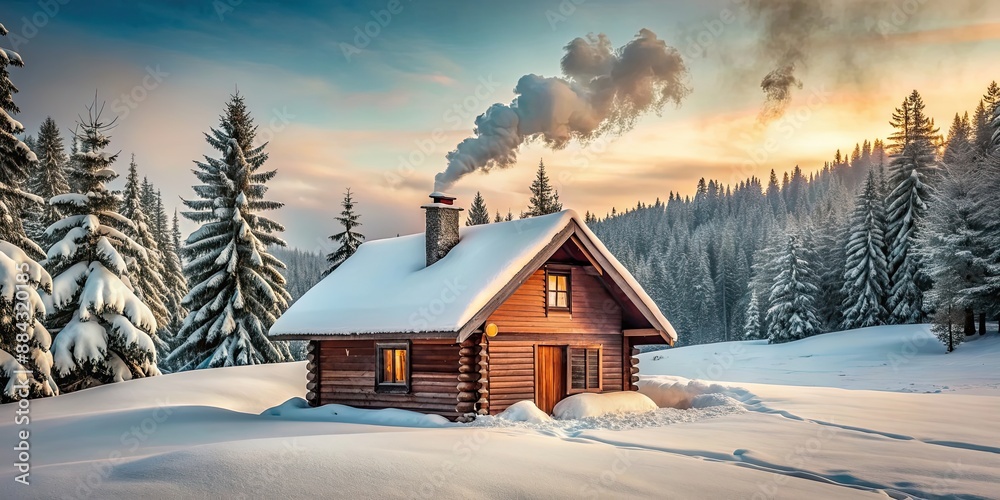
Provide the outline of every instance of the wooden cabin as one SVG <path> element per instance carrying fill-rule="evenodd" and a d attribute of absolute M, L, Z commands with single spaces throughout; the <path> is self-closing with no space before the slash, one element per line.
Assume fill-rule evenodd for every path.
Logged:
<path fill-rule="evenodd" d="M 647 294 L 573 211 L 507 222 L 459 228 L 460 211 L 453 198 L 436 192 L 425 206 L 426 233 L 368 242 L 280 317 L 268 333 L 275 340 L 308 340 L 307 400 L 314 406 L 336 403 L 362 408 L 401 408 L 466 420 L 477 414 L 497 414 L 519 400 L 533 400 L 540 409 L 550 413 L 559 400 L 576 393 L 636 390 L 637 373 L 636 344 L 673 344 L 677 335 Z"/>

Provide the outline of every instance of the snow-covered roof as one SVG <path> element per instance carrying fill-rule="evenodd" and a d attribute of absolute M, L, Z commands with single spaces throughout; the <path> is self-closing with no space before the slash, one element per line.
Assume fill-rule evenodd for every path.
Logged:
<path fill-rule="evenodd" d="M 555 214 L 512 221 L 460 228 L 460 241 L 448 254 L 431 266 L 425 266 L 425 239 L 423 233 L 366 242 L 359 247 L 356 253 L 297 301 L 275 322 L 269 332 L 271 336 L 302 337 L 321 335 L 400 333 L 455 333 L 461 339 L 480 326 L 469 324 L 475 318 L 481 316 L 492 299 L 506 289 L 531 266 L 535 265 L 543 251 L 553 251 L 572 234 L 586 240 L 614 272 L 620 287 L 628 289 L 653 327 L 676 339 L 675 332 L 652 300 L 630 274 L 609 252 L 573 210 L 567 210 Z"/>

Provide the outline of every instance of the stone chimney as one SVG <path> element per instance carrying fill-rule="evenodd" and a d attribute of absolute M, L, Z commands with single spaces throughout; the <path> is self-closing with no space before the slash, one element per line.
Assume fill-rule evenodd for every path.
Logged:
<path fill-rule="evenodd" d="M 464 209 L 454 206 L 455 198 L 439 192 L 430 193 L 432 203 L 422 206 L 426 213 L 425 247 L 426 265 L 430 266 L 445 256 L 459 241 L 459 212 Z"/>

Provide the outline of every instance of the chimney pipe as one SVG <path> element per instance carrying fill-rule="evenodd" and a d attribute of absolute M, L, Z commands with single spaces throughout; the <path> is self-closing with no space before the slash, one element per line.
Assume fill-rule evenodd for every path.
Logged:
<path fill-rule="evenodd" d="M 464 209 L 453 205 L 455 198 L 440 192 L 435 192 L 430 194 L 433 203 L 421 206 L 425 211 L 426 218 L 425 239 L 425 247 L 426 265 L 430 266 L 445 256 L 459 241 L 459 212 Z"/>

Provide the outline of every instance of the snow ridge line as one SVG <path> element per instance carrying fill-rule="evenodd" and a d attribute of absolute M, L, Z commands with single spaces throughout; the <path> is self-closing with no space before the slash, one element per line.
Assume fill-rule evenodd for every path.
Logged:
<path fill-rule="evenodd" d="M 578 436 L 572 440 L 578 442 L 589 441 L 624 449 L 665 453 L 712 462 L 729 464 L 769 473 L 805 479 L 841 487 L 864 491 L 883 493 L 895 500 L 925 499 L 912 493 L 903 492 L 893 488 L 857 478 L 852 475 L 838 475 L 837 478 L 849 478 L 852 482 L 844 482 L 822 474 L 805 470 L 782 466 L 761 461 L 746 461 L 743 455 L 744 450 L 735 450 L 732 455 L 702 450 L 691 450 L 651 446 L 637 445 L 633 443 L 625 443 L 593 436 Z"/>
<path fill-rule="evenodd" d="M 771 414 L 794 420 L 832 427 L 852 431 L 876 435 L 895 440 L 911 440 L 930 445 L 955 448 L 985 453 L 1000 454 L 1000 448 L 984 445 L 954 441 L 927 439 L 929 440 L 918 439 L 911 436 L 872 429 L 801 417 L 790 412 L 769 407 L 755 397 L 743 402 L 747 410 L 760 413 Z"/>

